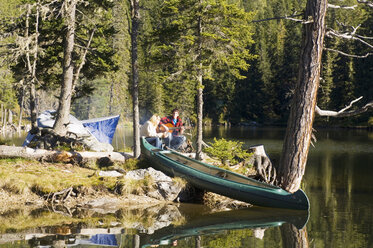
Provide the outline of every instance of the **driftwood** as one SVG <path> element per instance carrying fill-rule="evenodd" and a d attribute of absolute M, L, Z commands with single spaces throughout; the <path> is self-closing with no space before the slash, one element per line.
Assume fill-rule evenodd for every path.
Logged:
<path fill-rule="evenodd" d="M 46 199 L 46 201 L 52 204 L 57 203 L 64 203 L 70 196 L 71 195 L 75 195 L 75 193 L 73 191 L 73 187 L 69 187 L 69 188 L 63 190 L 59 192 L 51 193 L 44 196 Z"/>
<path fill-rule="evenodd" d="M 16 157 L 28 159 L 33 159 L 41 161 L 50 162 L 81 162 L 82 160 L 87 161 L 96 161 L 102 158 L 108 158 L 114 162 L 124 162 L 133 156 L 130 154 L 119 152 L 90 152 L 86 151 L 80 152 L 73 152 L 57 151 L 41 149 L 35 149 L 27 147 L 21 147 L 0 145 L 0 158 L 16 158 Z"/>
<path fill-rule="evenodd" d="M 260 180 L 273 184 L 276 178 L 276 171 L 274 167 L 273 168 L 272 163 L 266 153 L 263 145 L 256 145 L 258 146 L 253 146 L 249 148 L 249 152 L 253 153 L 250 163 L 253 164 L 257 171 Z"/>

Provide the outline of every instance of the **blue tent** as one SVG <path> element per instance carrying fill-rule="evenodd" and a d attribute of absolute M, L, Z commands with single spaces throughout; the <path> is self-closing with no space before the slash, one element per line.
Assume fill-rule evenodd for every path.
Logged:
<path fill-rule="evenodd" d="M 117 116 L 113 116 L 98 118 L 80 121 L 83 125 L 92 135 L 96 137 L 99 142 L 111 144 L 120 116 L 116 115 Z"/>
<path fill-rule="evenodd" d="M 116 238 L 114 234 L 95 234 L 97 235 L 93 235 L 90 239 L 90 241 L 94 244 L 109 246 L 118 246 Z"/>
<path fill-rule="evenodd" d="M 95 137 L 99 142 L 111 144 L 120 116 L 118 115 L 106 117 L 92 119 L 80 121 L 73 116 L 69 114 L 69 120 L 70 122 L 68 126 L 69 131 L 76 134 L 87 133 L 87 131 Z M 38 127 L 49 128 L 53 128 L 55 120 L 54 113 L 57 111 L 51 110 L 47 110 L 40 114 L 37 119 Z M 30 133 L 28 133 L 23 146 L 27 146 L 31 141 L 35 135 Z"/>

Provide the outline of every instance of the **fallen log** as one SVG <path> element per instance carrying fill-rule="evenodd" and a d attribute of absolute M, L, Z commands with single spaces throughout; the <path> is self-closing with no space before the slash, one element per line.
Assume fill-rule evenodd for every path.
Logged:
<path fill-rule="evenodd" d="M 110 158 L 111 161 L 116 162 L 124 162 L 133 156 L 129 153 L 117 152 L 91 152 L 87 151 L 77 152 L 71 152 L 50 150 L 40 149 L 35 149 L 27 147 L 22 147 L 12 146 L 0 145 L 0 158 L 20 158 L 31 159 L 48 162 L 69 162 L 70 160 L 81 161 L 83 160 L 88 161 L 96 161 L 99 159 L 106 157 Z"/>

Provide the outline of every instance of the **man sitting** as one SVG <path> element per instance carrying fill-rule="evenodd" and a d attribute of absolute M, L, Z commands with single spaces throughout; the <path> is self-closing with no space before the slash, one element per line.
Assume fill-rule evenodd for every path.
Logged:
<path fill-rule="evenodd" d="M 186 137 L 183 135 L 184 131 L 184 127 L 180 117 L 179 116 L 180 111 L 176 108 L 172 110 L 172 115 L 161 118 L 160 123 L 158 126 L 159 130 L 164 131 L 164 129 L 161 124 L 163 124 L 168 127 L 170 133 L 164 140 L 165 145 L 170 148 L 176 150 L 186 141 Z"/>

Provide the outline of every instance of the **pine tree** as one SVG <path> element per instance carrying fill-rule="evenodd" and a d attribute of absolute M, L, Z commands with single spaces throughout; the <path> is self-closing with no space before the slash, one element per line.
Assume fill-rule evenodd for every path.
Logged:
<path fill-rule="evenodd" d="M 63 42 L 69 40 L 64 38 L 66 27 L 60 14 L 61 9 L 68 10 L 62 6 L 71 2 L 67 1 L 59 2 L 44 0 L 35 2 L 30 0 L 25 2 L 27 5 L 32 7 L 21 13 L 21 18 L 14 18 L 15 21 L 6 26 L 8 32 L 17 34 L 21 39 L 23 36 L 25 41 L 33 39 L 33 42 L 26 42 L 27 46 L 21 45 L 24 43 L 10 43 L 9 47 L 14 48 L 13 51 L 20 51 L 20 53 L 10 54 L 8 56 L 14 63 L 12 67 L 17 81 L 24 80 L 30 78 L 31 91 L 34 86 L 42 89 L 53 88 L 58 88 L 61 84 L 61 75 L 65 72 L 70 71 L 65 75 L 69 75 L 69 80 L 63 80 L 63 82 L 71 81 L 70 86 L 65 89 L 65 96 L 59 97 L 66 102 L 66 96 L 73 97 L 81 96 L 90 92 L 77 91 L 87 89 L 83 84 L 105 73 L 117 69 L 111 58 L 114 54 L 111 38 L 114 32 L 111 23 L 111 5 L 110 1 L 101 1 L 99 2 L 91 1 L 86 6 L 87 1 L 82 1 L 76 4 L 73 0 L 71 6 L 77 6 L 80 10 L 75 19 L 71 21 L 74 26 L 70 26 L 69 30 L 74 27 L 75 31 L 69 33 L 74 33 L 77 37 L 70 41 L 71 45 L 69 55 L 72 62 L 66 62 L 71 70 L 64 70 L 61 63 L 63 56 L 63 49 L 69 47 Z M 70 109 L 70 104 L 67 104 L 63 115 L 65 119 Z M 61 128 L 58 133 L 64 133 Z M 31 99 L 31 104 L 36 101 Z M 76 92 L 79 92 L 74 96 L 72 95 Z M 59 123 L 59 116 L 56 122 Z M 75 26 L 75 25 L 75 22 L 80 24 Z M 66 120 L 61 122 L 66 124 Z M 29 27 L 25 30 L 24 26 Z"/>
<path fill-rule="evenodd" d="M 194 88 L 196 92 L 197 104 L 197 158 L 201 156 L 202 144 L 202 136 L 203 98 L 204 80 L 208 79 L 213 80 L 217 69 L 224 69 L 237 78 L 243 78 L 240 72 L 248 69 L 247 61 L 253 58 L 246 46 L 253 42 L 251 36 L 251 28 L 248 23 L 252 16 L 236 5 L 224 0 L 213 1 L 193 0 L 177 0 L 161 2 L 159 10 L 154 12 L 158 15 L 159 24 L 153 35 L 153 39 L 150 43 L 149 49 L 153 64 L 162 65 L 164 73 L 173 79 L 171 84 L 167 77 L 165 81 L 165 90 L 176 91 L 182 88 L 185 95 L 186 89 Z M 184 98 L 178 95 L 170 99 L 170 103 L 176 104 Z"/>

